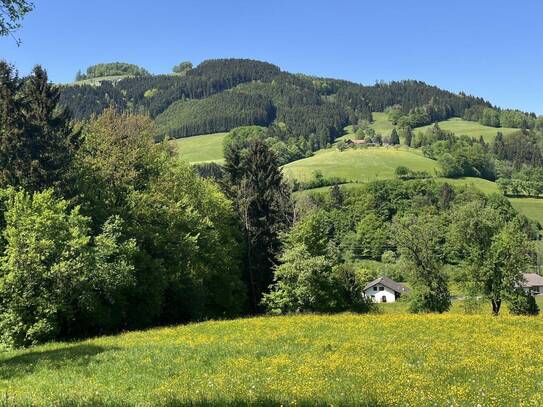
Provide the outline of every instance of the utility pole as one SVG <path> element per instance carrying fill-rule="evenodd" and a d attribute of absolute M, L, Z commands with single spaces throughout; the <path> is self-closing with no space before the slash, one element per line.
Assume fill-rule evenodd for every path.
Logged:
<path fill-rule="evenodd" d="M 538 229 L 537 233 L 536 250 L 537 258 L 536 273 L 539 275 L 541 275 L 541 255 L 540 236 L 540 232 Z"/>

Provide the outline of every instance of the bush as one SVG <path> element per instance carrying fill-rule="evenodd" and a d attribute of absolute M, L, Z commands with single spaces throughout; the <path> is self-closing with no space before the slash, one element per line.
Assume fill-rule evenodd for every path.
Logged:
<path fill-rule="evenodd" d="M 113 310 L 123 290 L 132 286 L 134 282 L 134 271 L 133 258 L 135 251 L 134 240 L 121 241 L 121 221 L 117 218 L 111 218 L 103 227 L 103 232 L 94 239 L 90 236 L 89 219 L 79 214 L 78 208 L 70 210 L 67 201 L 55 198 L 51 190 L 31 195 L 13 190 L 8 192 L 6 205 L 5 254 L 0 263 L 2 274 L 0 281 L 0 340 L 8 347 L 28 346 L 63 337 L 85 335 L 109 328 L 116 323 Z"/>
<path fill-rule="evenodd" d="M 533 295 L 524 293 L 525 292 L 519 292 L 517 295 L 510 299 L 508 304 L 509 308 L 509 312 L 513 315 L 538 315 L 540 310 Z"/>

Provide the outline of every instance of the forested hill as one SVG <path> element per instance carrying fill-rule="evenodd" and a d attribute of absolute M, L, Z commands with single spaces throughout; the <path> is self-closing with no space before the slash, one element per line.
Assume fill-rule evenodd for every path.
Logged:
<path fill-rule="evenodd" d="M 329 144 L 342 132 L 345 126 L 371 120 L 371 112 L 389 110 L 398 125 L 415 127 L 454 117 L 466 117 L 470 120 L 485 120 L 498 127 L 501 116 L 516 123 L 513 127 L 529 127 L 535 116 L 509 110 L 507 116 L 481 98 L 449 92 L 419 81 L 409 80 L 366 86 L 348 81 L 287 73 L 271 63 L 245 59 L 217 59 L 204 61 L 193 69 L 191 63 L 183 63 L 188 68 L 182 72 L 162 75 L 132 75 L 114 82 L 106 80 L 62 87 L 61 103 L 71 111 L 74 118 L 80 120 L 102 112 L 106 107 L 113 106 L 120 112 L 131 112 L 148 114 L 156 120 L 159 130 L 158 136 L 178 138 L 194 135 L 227 131 L 242 125 L 272 126 L 275 137 L 287 142 L 302 155 Z M 99 70 L 92 68 L 91 73 L 94 78 Z"/>

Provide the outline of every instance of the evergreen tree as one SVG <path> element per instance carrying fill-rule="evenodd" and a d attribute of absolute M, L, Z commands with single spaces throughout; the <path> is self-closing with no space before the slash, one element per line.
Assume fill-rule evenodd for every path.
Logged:
<path fill-rule="evenodd" d="M 390 138 L 390 144 L 395 145 L 399 145 L 400 143 L 400 141 L 398 133 L 396 129 L 397 128 L 393 128 Z"/>
<path fill-rule="evenodd" d="M 14 184 L 21 169 L 23 156 L 21 143 L 23 139 L 23 124 L 20 100 L 16 97 L 20 87 L 20 81 L 12 66 L 0 60 L 0 184 L 5 185 Z"/>
<path fill-rule="evenodd" d="M 404 144 L 409 147 L 410 146 L 412 145 L 413 135 L 413 134 L 412 130 L 410 126 L 407 126 L 405 129 Z"/>
<path fill-rule="evenodd" d="M 41 66 L 36 66 L 29 77 L 25 79 L 21 92 L 24 118 L 24 158 L 22 172 L 17 176 L 16 185 L 24 186 L 27 190 L 36 191 L 51 187 L 61 187 L 66 182 L 66 178 L 77 147 L 77 133 L 73 132 L 69 123 L 70 118 L 66 110 L 58 107 L 60 93 L 57 87 L 48 82 L 47 72 Z"/>
<path fill-rule="evenodd" d="M 290 198 L 283 180 L 275 155 L 263 141 L 254 140 L 249 143 L 247 149 L 241 150 L 239 145 L 233 144 L 226 155 L 225 171 L 229 180 L 228 191 L 235 202 L 239 212 L 245 239 L 246 261 L 246 281 L 250 290 L 253 312 L 259 311 L 262 296 L 268 289 L 273 280 L 273 268 L 275 264 L 280 246 L 279 233 L 285 230 L 290 218 Z"/>
<path fill-rule="evenodd" d="M 505 155 L 506 155 L 505 151 L 506 149 L 504 137 L 502 133 L 501 132 L 497 132 L 492 148 L 494 154 L 498 159 L 502 160 L 506 158 Z"/>

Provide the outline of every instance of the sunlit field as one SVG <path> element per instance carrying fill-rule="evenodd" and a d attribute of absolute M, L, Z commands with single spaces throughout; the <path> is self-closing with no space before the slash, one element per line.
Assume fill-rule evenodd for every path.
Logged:
<path fill-rule="evenodd" d="M 519 129 L 509 128 L 496 128 L 483 125 L 477 122 L 467 121 L 460 118 L 452 118 L 447 120 L 438 122 L 439 126 L 444 130 L 453 131 L 457 136 L 465 135 L 478 138 L 482 135 L 486 142 L 491 142 L 496 136 L 497 132 L 501 132 L 505 136 L 512 134 L 519 131 Z M 415 131 L 423 131 L 433 126 L 433 125 L 416 128 Z"/>
<path fill-rule="evenodd" d="M 370 406 L 411 405 L 540 405 L 543 401 L 543 355 L 541 351 L 542 317 L 522 317 L 479 315 L 463 315 L 461 306 L 455 305 L 451 313 L 440 315 L 411 315 L 404 312 L 405 304 L 388 304 L 379 315 L 357 315 L 266 317 L 219 322 L 210 322 L 130 333 L 69 344 L 65 343 L 52 344 L 29 350 L 0 354 L 0 387 L 5 405 L 179 405 L 183 404 L 196 405 L 366 405 Z"/>
<path fill-rule="evenodd" d="M 214 134 L 202 135 L 177 139 L 170 141 L 175 148 L 176 152 L 181 159 L 189 163 L 212 162 L 219 162 L 223 160 L 223 141 L 227 133 L 218 133 Z"/>
<path fill-rule="evenodd" d="M 302 181 L 306 181 L 312 177 L 315 171 L 320 170 L 325 177 L 338 177 L 350 181 L 370 181 L 393 178 L 397 167 L 404 166 L 416 171 L 426 171 L 433 176 L 438 168 L 437 162 L 424 156 L 419 151 L 402 147 L 397 148 L 389 147 L 351 148 L 344 151 L 340 151 L 333 147 L 328 149 L 318 151 L 314 156 L 287 164 L 283 168 L 286 176 Z"/>

